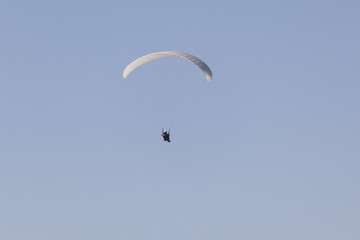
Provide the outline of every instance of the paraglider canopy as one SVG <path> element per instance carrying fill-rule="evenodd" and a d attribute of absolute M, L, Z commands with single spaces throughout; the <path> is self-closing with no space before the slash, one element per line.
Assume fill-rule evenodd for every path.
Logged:
<path fill-rule="evenodd" d="M 163 52 L 158 52 L 146 55 L 135 60 L 128 65 L 125 69 L 123 73 L 123 77 L 125 80 L 127 76 L 134 70 L 138 67 L 148 62 L 159 58 L 172 56 L 179 57 L 183 58 L 191 62 L 200 68 L 204 73 L 206 77 L 206 81 L 211 81 L 212 79 L 212 73 L 210 69 L 203 61 L 196 57 L 190 54 L 182 52 L 174 51 L 165 51 Z"/>

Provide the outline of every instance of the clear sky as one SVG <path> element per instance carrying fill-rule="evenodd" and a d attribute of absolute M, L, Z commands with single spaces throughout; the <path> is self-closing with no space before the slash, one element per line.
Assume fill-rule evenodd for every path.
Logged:
<path fill-rule="evenodd" d="M 360 240 L 360 13 L 360 2 L 356 0 L 252 1 L 79 1 L 19 1 L 1 0 L 0 8 L 0 240 L 71 240 L 75 239 L 178 240 L 264 240 Z M 128 63 L 145 54 L 166 50 L 184 51 L 197 56 L 206 62 L 213 71 L 213 81 L 207 83 L 203 74 L 197 67 L 181 58 L 159 59 L 139 68 L 123 81 L 122 72 Z M 163 127 L 172 129 L 172 143 L 163 143 L 160 133 Z"/>

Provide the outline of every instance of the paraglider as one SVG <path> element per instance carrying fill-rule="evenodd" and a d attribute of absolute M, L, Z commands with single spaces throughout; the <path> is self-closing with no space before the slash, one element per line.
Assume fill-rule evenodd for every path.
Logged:
<path fill-rule="evenodd" d="M 170 139 L 170 129 L 168 130 L 164 129 L 166 130 L 162 129 L 162 133 L 161 136 L 162 136 L 164 141 L 171 142 Z"/>
<path fill-rule="evenodd" d="M 124 69 L 123 74 L 123 78 L 126 79 L 131 72 L 135 70 L 135 69 L 148 62 L 159 58 L 166 57 L 178 57 L 183 58 L 189 61 L 201 69 L 205 75 L 206 79 L 206 81 L 211 81 L 212 79 L 212 73 L 210 69 L 207 64 L 198 58 L 190 54 L 182 52 L 174 51 L 165 51 L 161 52 L 158 52 L 149 54 L 141 57 L 137 59 L 132 62 Z M 162 133 L 161 135 L 166 142 L 171 142 L 170 139 L 170 128 L 168 131 L 163 129 L 162 128 Z"/>

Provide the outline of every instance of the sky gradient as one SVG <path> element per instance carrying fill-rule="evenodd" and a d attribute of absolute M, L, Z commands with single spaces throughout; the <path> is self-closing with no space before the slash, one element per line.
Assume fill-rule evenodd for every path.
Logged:
<path fill-rule="evenodd" d="M 13 240 L 113 239 L 140 240 L 222 240 L 227 239 L 266 240 L 360 240 L 360 46 L 360 1 L 309 0 L 301 1 L 83 1 L 18 1 L 2 0 L 0 6 L 0 239 Z M 167 50 L 183 51 L 195 55 L 208 64 L 213 73 L 213 82 L 206 82 L 203 73 L 195 66 L 181 58 L 166 58 L 153 61 L 132 72 L 125 81 L 121 73 L 128 63 L 145 54 Z M 162 141 L 160 128 L 170 128 L 172 133 L 170 144 Z"/>

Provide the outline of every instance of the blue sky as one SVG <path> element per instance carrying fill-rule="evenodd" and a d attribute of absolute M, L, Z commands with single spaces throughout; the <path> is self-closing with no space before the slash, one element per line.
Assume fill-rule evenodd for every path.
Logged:
<path fill-rule="evenodd" d="M 360 239 L 360 123 L 359 97 L 360 57 L 359 1 L 341 1 L 163 1 L 5 1 L 0 2 L 0 190 L 0 238 L 9 240 L 32 239 L 127 239 L 131 240 L 196 239 L 212 240 L 235 239 L 281 239 L 351 240 Z M 183 51 L 197 56 L 206 62 L 213 71 L 213 81 L 208 84 L 200 70 L 183 59 L 165 58 L 148 63 L 130 74 L 126 81 L 122 79 L 122 72 L 128 63 L 145 54 L 167 50 Z M 172 144 L 162 142 L 160 132 L 162 127 L 172 129 Z"/>

